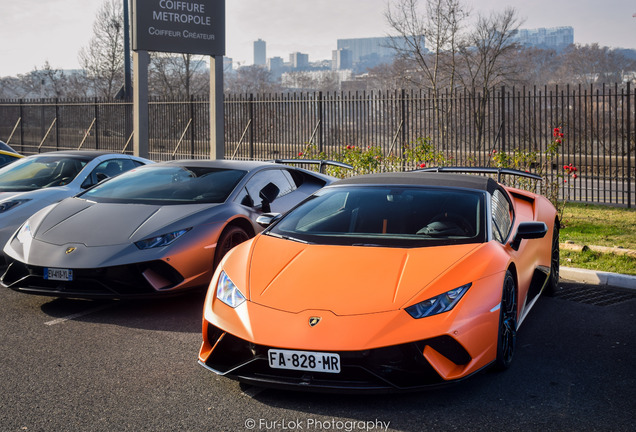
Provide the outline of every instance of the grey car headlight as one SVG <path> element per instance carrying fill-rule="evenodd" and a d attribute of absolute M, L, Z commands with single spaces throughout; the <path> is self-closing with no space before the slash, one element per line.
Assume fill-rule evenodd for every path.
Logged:
<path fill-rule="evenodd" d="M 20 228 L 16 234 L 15 238 L 23 245 L 30 244 L 33 238 L 33 236 L 29 220 L 27 220 Z"/>
<path fill-rule="evenodd" d="M 235 308 L 242 304 L 246 299 L 245 297 L 231 280 L 223 270 L 219 277 L 216 289 L 216 297 L 221 301 L 231 307 Z"/>
<path fill-rule="evenodd" d="M 418 319 L 438 314 L 452 310 L 462 297 L 468 290 L 472 284 L 472 283 L 467 284 L 449 291 L 406 308 L 405 309 L 413 318 Z"/>
<path fill-rule="evenodd" d="M 0 213 L 3 213 L 24 203 L 30 201 L 30 199 L 11 199 L 13 200 L 9 200 L 1 202 L 0 203 Z"/>
<path fill-rule="evenodd" d="M 192 228 L 188 228 L 152 237 L 135 242 L 135 245 L 141 250 L 153 248 L 166 246 L 172 243 Z"/>

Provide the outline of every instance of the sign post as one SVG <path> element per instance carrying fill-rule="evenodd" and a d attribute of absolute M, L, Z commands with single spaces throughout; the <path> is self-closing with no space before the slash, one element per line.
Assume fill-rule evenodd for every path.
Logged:
<path fill-rule="evenodd" d="M 222 159 L 225 157 L 224 148 L 224 127 L 223 80 L 223 56 L 211 56 L 210 59 L 210 152 L 210 159 Z"/>
<path fill-rule="evenodd" d="M 224 159 L 224 149 L 223 74 L 223 56 L 225 52 L 225 0 L 133 0 L 133 52 L 154 51 L 176 53 L 206 55 L 210 56 L 210 156 L 215 159 Z M 143 65 L 136 64 L 141 60 L 141 56 L 133 56 L 136 81 L 135 86 L 145 86 L 145 89 L 134 88 L 135 99 L 133 103 L 143 103 L 143 92 L 145 92 L 146 117 L 148 113 L 147 102 L 148 83 L 147 74 L 147 63 L 144 71 L 140 70 L 138 75 L 137 69 L 142 69 Z M 137 118 L 137 112 L 143 114 L 143 110 L 135 106 L 135 152 L 149 149 L 148 138 L 148 122 Z M 145 133 L 137 129 L 137 122 L 142 129 L 145 123 Z M 145 145 L 138 141 L 145 139 Z M 144 80 L 139 74 L 145 74 Z M 147 157 L 147 153 L 138 155 Z"/>
<path fill-rule="evenodd" d="M 133 128 L 134 132 L 133 149 L 134 155 L 149 158 L 149 137 L 148 76 L 149 54 L 147 51 L 133 51 Z"/>

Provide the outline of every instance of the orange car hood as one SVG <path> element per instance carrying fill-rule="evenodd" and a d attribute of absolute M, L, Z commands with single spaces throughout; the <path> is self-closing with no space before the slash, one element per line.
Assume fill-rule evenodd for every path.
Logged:
<path fill-rule="evenodd" d="M 448 269 L 480 245 L 471 244 L 410 249 L 377 247 L 310 245 L 263 235 L 256 238 L 253 244 L 249 281 L 249 293 L 250 301 L 264 306 L 296 313 L 307 310 L 329 310 L 337 315 L 355 315 L 395 310 L 408 305 L 406 303 L 428 286 Z M 431 297 L 454 287 L 431 289 Z"/>

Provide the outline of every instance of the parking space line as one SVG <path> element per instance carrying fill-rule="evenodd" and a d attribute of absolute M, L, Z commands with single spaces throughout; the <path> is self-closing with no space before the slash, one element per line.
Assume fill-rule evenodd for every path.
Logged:
<path fill-rule="evenodd" d="M 113 304 L 107 304 L 94 308 L 90 309 L 63 317 L 46 322 L 43 324 L 50 326 L 58 324 L 84 316 L 103 310 L 109 308 L 113 306 Z"/>

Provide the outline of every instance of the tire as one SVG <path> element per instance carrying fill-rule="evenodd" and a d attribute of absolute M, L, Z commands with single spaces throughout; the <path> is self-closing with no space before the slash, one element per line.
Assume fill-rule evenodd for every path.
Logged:
<path fill-rule="evenodd" d="M 220 236 L 215 249 L 214 268 L 215 270 L 223 257 L 233 248 L 239 244 L 249 239 L 250 237 L 246 231 L 237 226 L 229 226 L 224 229 Z"/>
<path fill-rule="evenodd" d="M 551 250 L 551 262 L 550 273 L 549 278 L 544 291 L 548 295 L 554 295 L 558 290 L 560 266 L 559 235 L 560 225 L 557 219 L 554 226 Z"/>
<path fill-rule="evenodd" d="M 516 345 L 517 319 L 517 288 L 513 277 L 509 269 L 505 274 L 502 291 L 502 297 L 497 338 L 497 354 L 494 366 L 495 370 L 504 370 L 509 368 L 512 362 Z"/>

